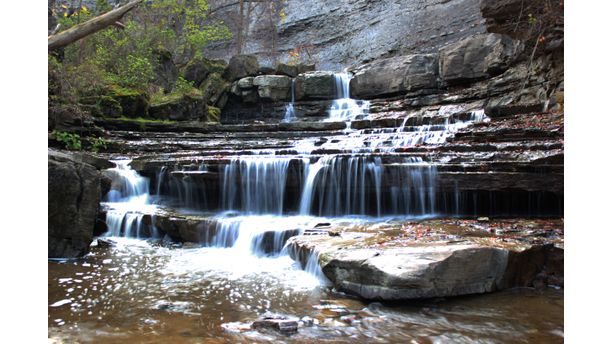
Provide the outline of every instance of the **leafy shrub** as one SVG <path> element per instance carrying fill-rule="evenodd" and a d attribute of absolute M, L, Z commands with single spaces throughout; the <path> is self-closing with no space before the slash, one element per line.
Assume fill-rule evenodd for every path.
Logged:
<path fill-rule="evenodd" d="M 97 153 L 98 152 L 102 149 L 107 149 L 108 147 L 107 148 L 108 141 L 105 139 L 101 137 L 99 137 L 91 139 L 92 147 L 92 151 Z"/>
<path fill-rule="evenodd" d="M 64 144 L 66 149 L 71 150 L 81 150 L 81 139 L 79 135 L 71 133 L 58 131 L 53 131 L 52 136 L 58 141 Z"/>

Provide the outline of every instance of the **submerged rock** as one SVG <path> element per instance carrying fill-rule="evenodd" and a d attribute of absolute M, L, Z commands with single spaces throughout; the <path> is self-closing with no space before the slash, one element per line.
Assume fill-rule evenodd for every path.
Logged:
<path fill-rule="evenodd" d="M 264 315 L 261 319 L 257 320 L 252 323 L 251 327 L 259 331 L 264 330 L 273 330 L 281 333 L 282 334 L 289 335 L 294 334 L 298 332 L 298 324 L 297 320 L 293 319 L 289 319 L 288 317 L 280 315 Z"/>

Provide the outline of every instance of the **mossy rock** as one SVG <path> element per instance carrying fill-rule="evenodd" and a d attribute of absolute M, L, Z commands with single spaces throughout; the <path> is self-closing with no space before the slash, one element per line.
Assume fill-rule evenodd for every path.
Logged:
<path fill-rule="evenodd" d="M 122 109 L 124 116 L 131 117 L 147 117 L 150 104 L 150 97 L 146 92 L 138 90 L 126 88 L 114 85 L 110 89 L 108 96 L 118 101 Z"/>
<path fill-rule="evenodd" d="M 224 93 L 228 91 L 230 84 L 224 79 L 222 77 L 220 73 L 212 73 L 202 84 L 200 88 L 203 94 L 203 97 L 206 101 L 208 105 L 215 105 L 219 107 L 219 101 Z"/>
<path fill-rule="evenodd" d="M 186 66 L 183 71 L 183 76 L 185 80 L 193 82 L 195 87 L 199 87 L 206 80 L 209 75 L 213 73 L 217 73 L 222 74 L 227 65 L 224 60 L 210 60 L 203 58 L 196 58 L 189 62 Z"/>
<path fill-rule="evenodd" d="M 221 110 L 219 108 L 212 106 L 208 106 L 207 113 L 207 122 L 215 123 L 219 123 L 220 121 Z"/>
<path fill-rule="evenodd" d="M 207 116 L 206 107 L 206 103 L 201 96 L 196 97 L 188 94 L 182 95 L 170 95 L 162 102 L 157 102 L 152 105 L 149 110 L 150 117 L 161 120 L 174 120 L 178 121 L 195 120 L 205 120 Z"/>
<path fill-rule="evenodd" d="M 109 96 L 103 96 L 92 96 L 84 97 L 80 98 L 80 106 L 84 109 L 88 111 L 92 116 L 99 117 L 119 117 L 124 112 L 119 102 L 115 99 Z"/>

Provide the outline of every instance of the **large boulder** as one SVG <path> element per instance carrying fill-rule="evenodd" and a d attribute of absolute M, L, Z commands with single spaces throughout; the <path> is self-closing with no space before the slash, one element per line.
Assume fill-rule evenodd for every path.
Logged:
<path fill-rule="evenodd" d="M 439 52 L 440 66 L 440 76 L 445 83 L 452 84 L 456 84 L 481 79 L 498 75 L 504 72 L 512 63 L 516 61 L 519 55 L 523 50 L 524 46 L 520 41 L 514 40 L 505 35 L 492 33 L 473 36 L 443 47 Z"/>
<path fill-rule="evenodd" d="M 229 63 L 224 72 L 223 76 L 226 80 L 233 81 L 249 76 L 253 76 L 257 75 L 259 68 L 259 64 L 255 55 L 236 55 L 231 58 Z"/>
<path fill-rule="evenodd" d="M 48 155 L 48 258 L 67 258 L 80 257 L 87 253 L 93 237 L 94 227 L 98 212 L 101 195 L 101 183 L 102 177 L 99 171 L 93 166 L 83 161 L 83 157 L 57 151 L 49 150 Z"/>
<path fill-rule="evenodd" d="M 437 84 L 438 68 L 437 54 L 420 54 L 414 55 L 401 56 L 378 60 L 359 67 L 354 71 L 354 75 L 350 83 L 350 92 L 353 98 L 371 98 L 383 96 L 391 96 L 419 89 L 436 88 Z"/>
<path fill-rule="evenodd" d="M 338 289 L 366 299 L 395 300 L 446 297 L 497 291 L 509 288 L 552 284 L 563 286 L 563 239 L 560 235 L 562 223 L 553 220 L 506 221 L 485 219 L 459 221 L 451 220 L 440 220 L 390 223 L 373 226 L 362 226 L 357 230 L 349 226 L 333 223 L 329 226 L 306 229 L 305 234 L 290 238 L 286 244 L 290 256 L 304 267 L 317 261 L 323 275 Z M 540 228 L 547 221 L 548 228 L 534 231 L 533 227 Z"/>
<path fill-rule="evenodd" d="M 299 74 L 315 70 L 315 64 L 286 64 L 282 63 L 277 65 L 276 69 L 276 73 L 280 75 L 285 75 L 291 77 L 295 77 Z"/>
<path fill-rule="evenodd" d="M 206 120 L 207 116 L 207 107 L 206 100 L 200 95 L 185 94 L 177 97 L 170 97 L 152 105 L 149 110 L 150 117 L 161 120 L 174 120 L 178 121 L 201 120 Z"/>
<path fill-rule="evenodd" d="M 193 82 L 195 87 L 200 87 L 204 82 L 211 74 L 216 73 L 220 74 L 224 71 L 227 66 L 226 61 L 218 60 L 208 60 L 203 58 L 199 58 L 193 60 L 189 62 L 184 71 L 184 79 Z"/>
<path fill-rule="evenodd" d="M 288 76 L 280 75 L 264 75 L 262 76 L 258 76 L 253 79 L 253 85 L 258 88 L 258 93 L 259 97 L 265 99 L 269 99 L 273 101 L 286 100 L 291 100 L 291 80 Z"/>
<path fill-rule="evenodd" d="M 222 101 L 226 92 L 228 91 L 229 87 L 228 82 L 221 77 L 220 73 L 211 73 L 205 81 L 201 84 L 200 89 L 202 91 L 204 99 L 206 99 L 208 105 L 213 105 L 219 108 L 223 108 L 224 104 Z"/>
<path fill-rule="evenodd" d="M 307 72 L 298 75 L 295 80 L 295 84 L 296 100 L 313 99 L 335 99 L 336 93 L 335 77 L 333 72 L 327 71 L 317 71 L 313 72 Z"/>
<path fill-rule="evenodd" d="M 118 86 L 112 86 L 108 95 L 117 101 L 121 106 L 124 116 L 133 118 L 138 117 L 147 117 L 150 104 L 150 98 L 146 91 L 131 89 Z"/>

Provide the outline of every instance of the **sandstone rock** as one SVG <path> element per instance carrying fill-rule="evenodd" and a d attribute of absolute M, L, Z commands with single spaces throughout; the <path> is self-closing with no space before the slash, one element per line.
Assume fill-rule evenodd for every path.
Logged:
<path fill-rule="evenodd" d="M 317 71 L 313 72 L 307 72 L 298 75 L 295 80 L 295 86 L 296 98 L 297 100 L 310 99 L 334 99 L 336 96 L 334 72 L 326 71 Z"/>
<path fill-rule="evenodd" d="M 470 37 L 444 47 L 439 51 L 440 67 L 440 76 L 442 80 L 449 84 L 456 84 L 485 78 L 500 74 L 506 70 L 518 57 L 524 47 L 521 42 L 513 40 L 507 36 L 499 34 L 484 34 Z"/>
<path fill-rule="evenodd" d="M 298 64 L 292 65 L 286 64 L 280 63 L 282 64 L 278 64 L 276 70 L 277 74 L 285 75 L 291 77 L 295 77 L 299 74 L 315 70 L 315 64 Z"/>
<path fill-rule="evenodd" d="M 257 75 L 259 68 L 259 64 L 255 55 L 236 55 L 231 58 L 229 63 L 225 70 L 223 75 L 225 79 L 230 81 L 234 81 L 247 76 L 253 76 Z"/>
<path fill-rule="evenodd" d="M 53 258 L 66 258 L 79 257 L 87 253 L 93 237 L 94 226 L 98 211 L 100 199 L 100 173 L 92 166 L 74 159 L 70 154 L 49 150 L 48 157 L 48 257 Z"/>
<path fill-rule="evenodd" d="M 290 93 L 291 87 L 291 78 L 286 76 L 276 75 L 265 75 L 263 76 L 259 76 L 254 78 L 253 85 L 258 87 L 258 94 L 260 98 L 270 99 L 274 101 L 285 100 L 289 100 L 291 97 Z"/>
<path fill-rule="evenodd" d="M 457 245 L 451 246 L 408 247 L 386 250 L 382 253 L 371 250 L 353 250 L 327 254 L 325 258 L 326 263 L 322 267 L 324 274 L 340 288 L 357 294 L 367 299 L 382 299 L 387 300 L 440 297 L 489 292 L 496 290 L 496 281 L 502 278 L 507 262 L 508 252 L 500 249 Z"/>
<path fill-rule="evenodd" d="M 521 7 L 528 5 L 522 0 L 482 0 L 480 4 L 480 9 L 482 16 L 486 19 L 486 23 L 488 31 L 491 32 L 511 34 L 517 26 L 515 22 L 521 11 Z"/>
<path fill-rule="evenodd" d="M 284 3 L 282 20 L 277 16 L 273 24 L 279 29 L 273 46 L 268 29 L 250 30 L 248 39 L 249 43 L 244 46 L 242 52 L 257 54 L 259 60 L 273 64 L 273 57 L 279 57 L 284 61 L 297 46 L 300 61 L 316 61 L 318 70 L 340 70 L 346 66 L 360 64 L 389 54 L 430 53 L 449 43 L 471 35 L 485 32 L 484 21 L 480 13 L 480 0 L 400 1 L 355 1 L 333 2 L 322 0 L 301 1 L 297 0 L 289 0 Z M 237 51 L 237 43 L 236 39 L 223 45 L 214 44 L 205 49 L 206 56 L 228 59 Z M 235 1 L 230 3 L 211 1 L 210 8 L 218 19 L 229 18 L 239 12 L 239 4 Z M 252 15 L 244 25 L 250 28 L 263 28 L 271 25 L 268 17 Z M 238 21 L 225 20 L 232 32 L 238 32 Z"/>
<path fill-rule="evenodd" d="M 451 221 L 451 227 L 440 226 L 439 222 L 432 222 L 434 228 L 424 222 L 418 225 L 427 228 L 423 241 L 410 225 L 403 227 L 398 224 L 357 232 L 345 227 L 342 237 L 331 237 L 323 235 L 303 235 L 290 238 L 287 244 L 289 255 L 304 267 L 316 258 L 323 273 L 337 289 L 368 299 L 391 300 L 443 297 L 490 292 L 520 286 L 532 286 L 536 279 L 544 277 L 554 283 L 563 284 L 563 249 L 556 246 L 560 243 L 553 232 L 548 232 L 547 239 L 526 240 L 525 234 L 530 231 L 524 224 L 514 223 L 517 225 L 474 221 L 472 224 L 458 226 Z M 503 240 L 495 234 L 490 234 L 491 228 L 504 228 L 510 232 L 502 232 Z M 395 230 L 401 228 L 401 234 L 393 234 Z M 402 239 L 406 235 L 415 237 Z M 341 226 L 333 230 L 342 230 Z M 480 228 L 475 233 L 473 228 Z"/>
<path fill-rule="evenodd" d="M 254 77 L 244 77 L 246 78 L 239 79 L 237 83 L 238 87 L 242 89 L 248 89 L 253 87 L 253 83 Z"/>
<path fill-rule="evenodd" d="M 409 55 L 377 60 L 371 63 L 361 66 L 354 71 L 354 75 L 350 83 L 350 93 L 353 98 L 372 98 L 382 96 L 390 96 L 413 90 L 425 88 L 435 88 L 437 84 L 438 65 L 437 56 L 434 54 L 423 54 L 419 55 Z"/>

